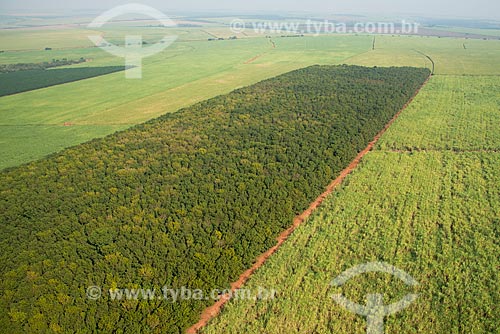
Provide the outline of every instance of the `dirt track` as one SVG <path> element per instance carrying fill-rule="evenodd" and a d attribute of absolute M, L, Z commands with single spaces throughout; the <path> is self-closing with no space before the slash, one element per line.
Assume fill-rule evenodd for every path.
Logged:
<path fill-rule="evenodd" d="M 231 290 L 234 291 L 239 289 L 243 286 L 256 270 L 260 268 L 265 263 L 269 257 L 275 253 L 295 230 L 310 217 L 310 216 L 321 204 L 328 195 L 330 195 L 359 164 L 364 156 L 371 151 L 380 138 L 409 105 L 420 91 L 422 87 L 426 85 L 430 78 L 430 76 L 417 91 L 414 95 L 403 107 L 385 126 L 374 138 L 363 151 L 360 152 L 354 160 L 350 163 L 348 167 L 343 170 L 337 178 L 328 185 L 325 192 L 320 195 L 315 201 L 311 203 L 308 209 L 294 219 L 293 225 L 282 233 L 277 239 L 277 244 L 257 258 L 256 261 L 252 267 L 240 275 L 239 279 L 235 282 L 231 284 Z M 196 334 L 199 330 L 207 325 L 209 321 L 218 315 L 224 306 L 230 299 L 229 295 L 224 295 L 213 305 L 205 309 L 201 315 L 200 320 L 186 331 L 187 334 Z"/>
<path fill-rule="evenodd" d="M 256 56 L 244 62 L 244 64 L 249 64 L 255 61 L 261 57 L 263 55 L 260 55 Z"/>

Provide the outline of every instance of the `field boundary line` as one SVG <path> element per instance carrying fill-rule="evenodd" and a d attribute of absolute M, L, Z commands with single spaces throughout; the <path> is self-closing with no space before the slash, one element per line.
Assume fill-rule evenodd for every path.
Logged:
<path fill-rule="evenodd" d="M 250 64 L 269 53 L 269 51 L 266 51 L 245 61 L 244 64 Z M 274 41 L 270 40 L 269 40 L 273 49 L 276 48 L 276 45 Z"/>
<path fill-rule="evenodd" d="M 198 322 L 186 330 L 186 334 L 196 334 L 221 312 L 223 308 L 231 298 L 230 295 L 234 295 L 235 291 L 241 288 L 256 271 L 263 266 L 270 257 L 279 250 L 279 249 L 293 233 L 298 227 L 302 225 L 323 202 L 356 168 L 360 163 L 365 155 L 371 151 L 381 137 L 399 117 L 402 113 L 410 104 L 430 79 L 431 75 L 425 81 L 416 91 L 414 94 L 364 149 L 356 157 L 339 175 L 336 179 L 331 182 L 320 196 L 316 198 L 304 212 L 294 218 L 292 226 L 281 233 L 277 239 L 277 244 L 258 257 L 255 262 L 250 268 L 240 275 L 239 279 L 235 282 L 231 283 L 231 294 L 222 295 L 220 299 L 211 306 L 207 307 L 202 313 Z"/>
<path fill-rule="evenodd" d="M 260 54 L 256 56 L 245 61 L 244 64 L 250 64 L 257 60 L 265 54 Z"/>
<path fill-rule="evenodd" d="M 414 49 L 415 52 L 420 53 L 418 54 L 425 56 L 429 61 L 430 59 L 430 61 L 432 65 L 432 70 L 431 75 L 434 75 L 435 73 L 435 63 L 433 59 L 428 55 L 418 50 Z"/>
<path fill-rule="evenodd" d="M 215 35 L 215 34 L 209 32 L 204 29 L 201 29 L 199 30 L 205 33 L 213 38 L 216 38 L 217 39 L 221 37 Z"/>

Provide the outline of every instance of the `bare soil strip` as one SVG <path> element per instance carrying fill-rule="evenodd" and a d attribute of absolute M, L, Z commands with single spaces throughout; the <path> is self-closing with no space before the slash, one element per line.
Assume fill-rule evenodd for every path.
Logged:
<path fill-rule="evenodd" d="M 331 194 L 344 180 L 349 175 L 350 175 L 359 164 L 364 156 L 373 149 L 380 138 L 389 128 L 419 93 L 422 88 L 426 85 L 430 78 L 430 76 L 415 93 L 414 95 L 390 121 L 385 126 L 368 145 L 363 151 L 361 151 L 348 167 L 343 170 L 337 178 L 328 185 L 325 192 L 320 195 L 315 201 L 311 203 L 308 209 L 294 219 L 293 225 L 279 235 L 277 239 L 277 244 L 261 255 L 256 260 L 253 266 L 243 273 L 236 282 L 231 283 L 231 289 L 233 293 L 245 284 L 255 271 L 259 269 L 283 244 L 298 227 L 304 223 L 321 204 L 327 196 Z M 216 317 L 225 305 L 230 300 L 230 296 L 227 294 L 222 296 L 217 302 L 204 310 L 198 322 L 186 330 L 186 334 L 196 334 L 201 329 L 207 325 L 209 321 Z"/>
<path fill-rule="evenodd" d="M 244 64 L 249 64 L 255 61 L 261 57 L 263 55 L 261 54 L 262 55 L 258 55 L 244 62 Z"/>

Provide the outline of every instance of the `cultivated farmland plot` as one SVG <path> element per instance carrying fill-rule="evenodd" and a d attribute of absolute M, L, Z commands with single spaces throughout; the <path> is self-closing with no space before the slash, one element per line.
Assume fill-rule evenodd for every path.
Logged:
<path fill-rule="evenodd" d="M 83 68 L 61 69 L 45 70 L 34 70 L 20 71 L 8 73 L 0 73 L 0 97 L 47 87 L 87 79 L 125 70 L 123 66 L 116 66 L 114 67 L 105 67 L 91 68 L 87 67 Z"/>
<path fill-rule="evenodd" d="M 139 83 L 125 80 L 122 72 L 91 79 L 0 98 L 0 141 L 6 145 L 0 145 L 0 168 L 10 167 L 38 159 L 65 148 L 113 133 L 199 102 L 292 70 L 315 64 L 338 64 L 350 57 L 368 50 L 371 38 L 367 36 L 335 36 L 331 37 L 308 38 L 303 40 L 283 39 L 277 42 L 279 48 L 273 49 L 265 38 L 210 43 L 205 40 L 178 42 L 164 52 L 144 60 L 144 74 Z M 78 66 L 100 66 L 119 65 L 119 59 L 111 58 L 101 49 L 87 48 L 83 49 L 40 51 L 7 52 L 0 55 L 0 62 L 11 63 L 21 62 L 32 63 L 47 61 L 47 57 L 74 59 L 87 58 L 93 61 Z M 26 32 L 24 38 L 31 41 L 31 33 Z M 247 60 L 260 56 L 256 61 L 247 64 Z M 64 123 L 71 123 L 72 127 L 65 127 Z"/>
<path fill-rule="evenodd" d="M 376 50 L 372 50 L 372 36 L 337 35 L 297 38 L 273 38 L 277 48 L 272 48 L 268 40 L 262 37 L 212 43 L 198 35 L 205 34 L 196 28 L 169 32 L 179 34 L 179 42 L 158 55 L 144 60 L 144 76 L 140 83 L 133 83 L 123 79 L 123 72 L 91 79 L 0 98 L 0 142 L 5 144 L 0 147 L 0 168 L 10 167 L 38 159 L 65 148 L 115 132 L 218 95 L 299 68 L 316 64 L 340 64 L 345 63 L 367 66 L 409 66 L 430 68 L 430 61 L 416 51 L 430 55 L 436 61 L 436 74 L 499 74 L 498 57 L 500 50 L 500 41 L 492 41 L 396 36 L 377 36 Z M 15 31 L 13 36 L 0 31 L 0 42 L 8 52 L 0 53 L 0 62 L 5 64 L 42 62 L 55 58 L 79 59 L 83 57 L 92 61 L 75 67 L 117 66 L 122 65 L 119 60 L 99 49 L 89 47 L 85 37 L 89 30 L 47 31 L 45 35 L 53 36 L 44 44 L 38 31 Z M 161 36 L 156 29 L 136 28 L 135 34 L 144 34 L 146 40 L 153 42 Z M 124 28 L 118 26 L 104 31 L 111 41 L 118 43 Z M 70 48 L 62 48 L 61 39 L 76 43 Z M 49 41 L 54 50 L 42 51 Z M 65 123 L 73 124 L 70 128 L 64 127 Z M 39 101 L 52 101 L 49 105 Z M 210 27 L 207 31 L 219 31 Z M 464 42 L 469 48 L 463 50 Z"/>
<path fill-rule="evenodd" d="M 396 302 L 410 292 L 419 294 L 418 300 L 407 309 L 385 319 L 387 333 L 493 333 L 499 330 L 500 278 L 499 268 L 500 178 L 500 153 L 486 151 L 497 148 L 498 123 L 491 123 L 500 116 L 498 105 L 498 90 L 489 90 L 484 87 L 498 87 L 499 78 L 435 77 L 383 137 L 377 150 L 367 155 L 360 167 L 306 224 L 300 227 L 276 255 L 253 276 L 247 286 L 252 289 L 263 287 L 276 289 L 278 293 L 275 300 L 232 301 L 203 333 L 364 333 L 366 320 L 347 311 L 333 301 L 331 294 L 342 293 L 355 302 L 364 305 L 367 293 L 385 293 L 385 304 Z M 339 289 L 329 285 L 338 274 L 354 266 L 373 261 L 385 261 L 408 272 L 421 284 L 412 289 L 394 277 L 378 273 L 361 276 Z M 405 152 L 413 148 L 423 148 L 422 152 Z"/>
<path fill-rule="evenodd" d="M 493 151 L 500 152 L 500 77 L 492 76 L 436 76 L 421 92 L 419 97 L 405 112 L 406 116 L 401 118 L 396 122 L 397 126 L 388 130 L 387 134 L 380 140 L 380 150 L 438 150 L 471 151 Z M 399 129 L 405 129 L 404 133 Z"/>

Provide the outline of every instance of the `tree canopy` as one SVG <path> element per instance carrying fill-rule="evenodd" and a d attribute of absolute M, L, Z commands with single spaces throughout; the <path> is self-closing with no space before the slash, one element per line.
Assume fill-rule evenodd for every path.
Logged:
<path fill-rule="evenodd" d="M 250 266 L 257 256 L 274 245 L 276 236 L 291 224 L 295 215 L 303 210 L 409 100 L 430 74 L 427 69 L 403 68 L 371 68 L 344 66 L 315 66 L 297 70 L 195 105 L 116 134 L 71 148 L 42 160 L 0 172 L 0 328 L 9 333 L 29 332 L 124 333 L 152 332 L 163 333 L 180 333 L 197 320 L 201 310 L 212 301 L 194 300 L 171 303 L 164 301 L 114 301 L 105 296 L 97 301 L 86 298 L 87 286 L 98 286 L 105 290 L 112 287 L 177 288 L 184 286 L 208 291 L 215 288 L 225 288 Z"/>

